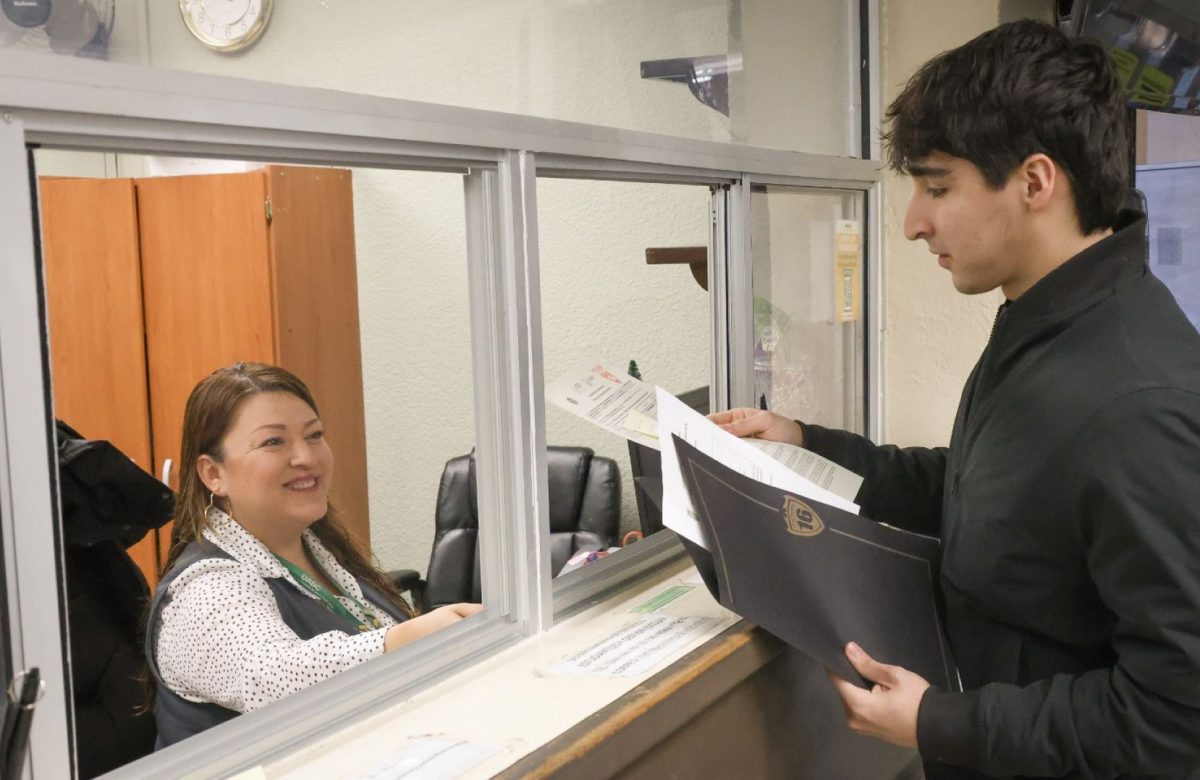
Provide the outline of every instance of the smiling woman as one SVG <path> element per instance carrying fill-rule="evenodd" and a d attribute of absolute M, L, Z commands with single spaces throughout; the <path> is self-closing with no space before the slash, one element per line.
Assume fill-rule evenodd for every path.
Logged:
<path fill-rule="evenodd" d="M 240 363 L 215 371 L 196 386 L 187 402 L 183 431 L 181 484 L 171 553 L 150 608 L 146 652 L 157 687 L 155 703 L 159 748 L 262 706 L 478 612 L 481 605 L 453 604 L 417 617 L 338 519 L 328 499 L 335 464 L 315 402 L 304 383 L 282 368 L 256 363 Z"/>

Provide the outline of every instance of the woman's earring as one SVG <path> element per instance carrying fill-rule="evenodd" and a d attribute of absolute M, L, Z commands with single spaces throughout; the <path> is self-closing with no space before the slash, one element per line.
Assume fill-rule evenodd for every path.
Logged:
<path fill-rule="evenodd" d="M 214 502 L 214 493 L 210 491 L 210 498 L 205 510 L 205 514 L 207 515 L 209 511 L 213 508 Z"/>

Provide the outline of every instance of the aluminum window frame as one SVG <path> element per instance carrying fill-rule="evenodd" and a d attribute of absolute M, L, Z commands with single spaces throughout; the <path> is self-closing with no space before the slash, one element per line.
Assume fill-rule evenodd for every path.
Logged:
<path fill-rule="evenodd" d="M 28 152 L 25 146 L 26 129 L 19 116 L 0 109 L 0 180 L 16 184 L 0 190 L 0 325 L 0 531 L 4 536 L 9 621 L 9 655 L 14 672 L 37 666 L 46 685 L 46 694 L 38 705 L 38 716 L 32 720 L 31 745 L 72 745 L 71 712 L 65 695 L 67 627 L 61 605 L 65 603 L 62 579 L 62 554 L 53 499 L 56 475 L 51 459 L 49 420 L 49 390 L 42 334 L 41 280 L 38 267 Z M 45 777 L 71 777 L 75 758 L 66 751 L 39 750 L 35 756 L 31 747 L 33 770 Z M 17 518 L 42 518 L 42 522 L 17 523 Z"/>
<path fill-rule="evenodd" d="M 544 177 L 709 185 L 712 189 L 712 233 L 709 245 L 710 325 L 713 341 L 710 401 L 712 410 L 755 405 L 753 382 L 753 268 L 749 230 L 752 189 L 760 185 L 811 191 L 831 190 L 863 194 L 864 266 L 864 335 L 862 359 L 864 431 L 876 441 L 881 433 L 881 400 L 873 395 L 879 385 L 873 375 L 882 365 L 879 354 L 882 338 L 874 306 L 882 306 L 882 278 L 871 261 L 881 244 L 880 222 L 870 210 L 882 191 L 882 166 L 865 160 L 866 166 L 834 166 L 836 173 L 827 177 L 740 173 L 718 170 L 680 170 L 612 160 L 594 161 L 590 167 L 579 158 L 539 157 L 537 176 Z M 674 532 L 665 528 L 632 547 L 552 582 L 554 619 L 566 618 L 594 601 L 627 585 L 631 578 L 686 555 Z M 543 527 L 549 529 L 548 503 L 543 504 L 538 518 Z M 537 343 L 541 343 L 540 317 L 534 320 Z M 648 178 L 651 171 L 658 171 L 659 177 Z M 539 416 L 544 415 L 544 405 L 538 408 Z M 544 452 L 545 431 L 540 435 Z M 545 481 L 544 467 L 539 476 Z M 840 161 L 848 158 L 825 158 Z"/>
<path fill-rule="evenodd" d="M 556 592 L 549 581 L 544 408 L 537 242 L 536 177 L 542 175 L 715 185 L 714 242 L 710 270 L 723 295 L 713 298 L 715 401 L 746 402 L 727 386 L 753 359 L 743 339 L 719 334 L 748 329 L 752 308 L 747 281 L 746 221 L 751 181 L 878 191 L 881 174 L 878 162 L 710 142 L 546 119 L 112 63 L 84 62 L 48 55 L 0 51 L 0 182 L 28 182 L 30 146 L 458 172 L 465 178 L 480 497 L 495 508 L 494 527 L 484 530 L 483 576 L 491 598 L 487 616 L 375 661 L 119 770 L 123 777 L 229 774 L 272 759 L 332 728 L 361 719 L 489 654 L 549 627 L 559 614 L 681 553 L 671 533 L 596 567 L 572 587 Z M 36 662 L 52 683 L 34 721 L 30 758 L 35 778 L 69 776 L 73 757 L 63 754 L 71 729 L 65 682 L 69 674 L 57 524 L 17 523 L 14 518 L 55 517 L 55 466 L 51 457 L 50 392 L 36 245 L 38 230 L 30 186 L 0 187 L 0 530 L 3 534 L 14 669 Z M 867 244 L 878 245 L 878 221 Z"/>

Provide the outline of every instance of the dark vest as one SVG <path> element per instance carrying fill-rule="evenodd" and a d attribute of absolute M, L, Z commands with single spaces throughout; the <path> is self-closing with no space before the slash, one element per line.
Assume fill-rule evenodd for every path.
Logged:
<path fill-rule="evenodd" d="M 233 718 L 240 713 L 216 704 L 192 702 L 176 694 L 165 685 L 157 669 L 155 651 L 159 615 L 170 599 L 166 592 L 172 581 L 192 564 L 206 558 L 234 558 L 210 541 L 191 542 L 158 585 L 151 606 L 146 636 L 146 660 L 157 684 L 155 711 L 158 733 L 156 749 L 160 749 Z M 304 640 L 335 629 L 352 636 L 359 632 L 358 626 L 328 609 L 323 603 L 308 596 L 281 577 L 264 579 L 273 594 L 285 624 Z M 398 621 L 403 621 L 406 617 L 378 590 L 359 579 L 358 583 L 368 601 Z"/>

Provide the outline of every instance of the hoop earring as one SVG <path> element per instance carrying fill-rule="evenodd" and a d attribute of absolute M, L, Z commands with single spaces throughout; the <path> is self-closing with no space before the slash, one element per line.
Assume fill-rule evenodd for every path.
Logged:
<path fill-rule="evenodd" d="M 209 511 L 213 508 L 214 504 L 214 493 L 210 491 L 210 496 L 209 500 L 205 509 L 205 514 L 207 515 Z"/>

